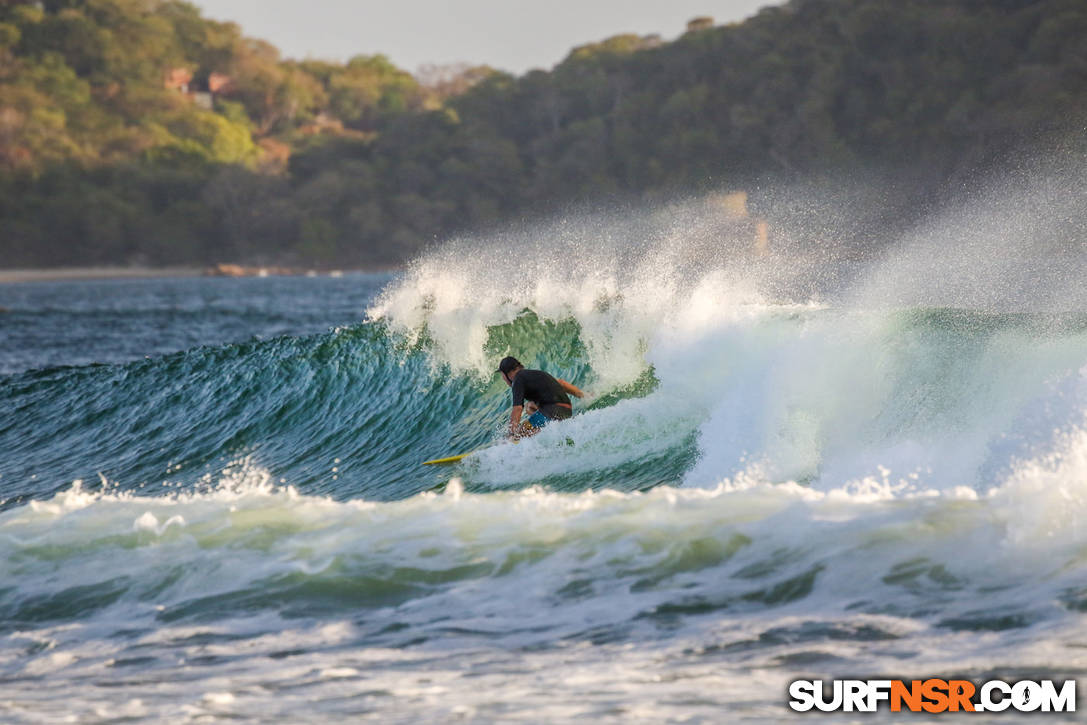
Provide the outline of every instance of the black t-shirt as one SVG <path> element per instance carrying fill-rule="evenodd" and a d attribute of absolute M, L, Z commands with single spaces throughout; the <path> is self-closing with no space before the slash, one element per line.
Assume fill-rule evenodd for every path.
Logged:
<path fill-rule="evenodd" d="M 547 405 L 559 403 L 570 406 L 570 399 L 557 380 L 546 372 L 538 370 L 522 369 L 515 376 L 512 383 L 513 407 L 521 406 L 526 399 L 541 407 Z"/>

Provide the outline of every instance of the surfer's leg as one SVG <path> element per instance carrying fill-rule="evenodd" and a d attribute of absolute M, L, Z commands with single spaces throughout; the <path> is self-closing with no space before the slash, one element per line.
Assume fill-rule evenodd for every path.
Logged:
<path fill-rule="evenodd" d="M 537 411 L 527 418 L 523 419 L 521 423 L 517 438 L 525 438 L 533 436 L 540 432 L 547 422 L 547 418 L 541 413 Z"/>

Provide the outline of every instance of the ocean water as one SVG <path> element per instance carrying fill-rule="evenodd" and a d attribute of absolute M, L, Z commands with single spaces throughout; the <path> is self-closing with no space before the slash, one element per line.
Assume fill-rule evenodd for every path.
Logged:
<path fill-rule="evenodd" d="M 789 680 L 841 677 L 1083 678 L 1087 664 L 1087 314 L 1082 304 L 1082 248 L 1031 269 L 1005 238 L 988 231 L 1007 264 L 972 245 L 975 275 L 948 261 L 946 239 L 931 229 L 875 262 L 746 257 L 671 216 L 638 226 L 561 223 L 494 239 L 450 241 L 396 275 L 301 279 L 169 280 L 0 286 L 0 720 L 9 723 L 439 721 L 777 722 L 791 717 L 785 691 Z M 508 353 L 589 390 L 573 418 L 515 446 L 501 440 L 509 389 L 490 371 Z M 459 466 L 422 467 L 421 460 L 475 450 Z"/>

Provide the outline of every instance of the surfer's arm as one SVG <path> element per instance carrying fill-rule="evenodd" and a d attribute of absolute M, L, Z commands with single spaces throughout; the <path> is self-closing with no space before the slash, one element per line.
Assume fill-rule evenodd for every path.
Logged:
<path fill-rule="evenodd" d="M 564 391 L 578 398 L 584 397 L 584 392 L 570 383 L 562 379 L 556 379 L 564 390 Z"/>
<path fill-rule="evenodd" d="M 510 428 L 510 435 L 513 439 L 519 437 L 520 422 L 522 416 L 523 406 L 519 405 L 513 407 L 511 411 Z"/>

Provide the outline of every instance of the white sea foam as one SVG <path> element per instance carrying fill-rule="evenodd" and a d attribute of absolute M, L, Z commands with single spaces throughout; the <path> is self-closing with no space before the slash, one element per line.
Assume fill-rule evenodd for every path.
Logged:
<path fill-rule="evenodd" d="M 341 502 L 258 485 L 158 497 L 66 492 L 48 502 L 48 517 L 28 506 L 0 513 L 0 557 L 23 597 L 45 601 L 75 587 L 122 587 L 119 600 L 81 613 L 75 626 L 30 625 L 0 641 L 0 669 L 5 677 L 49 678 L 70 712 L 94 722 L 117 695 L 82 685 L 88 677 L 131 677 L 136 661 L 141 675 L 123 688 L 124 708 L 136 717 L 194 720 L 213 714 L 296 715 L 303 701 L 320 702 L 312 720 L 333 716 L 350 702 L 429 719 L 454 709 L 495 718 L 503 702 L 548 718 L 586 717 L 617 705 L 652 718 L 676 713 L 670 701 L 699 700 L 684 711 L 765 717 L 781 706 L 769 693 L 816 662 L 820 672 L 930 674 L 948 667 L 965 674 L 1009 667 L 1082 668 L 1079 614 L 1061 603 L 1087 585 L 1078 513 L 1087 492 L 1087 426 L 1066 430 L 1047 453 L 1017 461 L 991 490 L 927 489 L 885 475 L 858 479 L 828 490 L 761 479 L 754 467 L 712 489 L 658 488 L 645 493 L 519 491 L 484 494 L 422 495 L 401 502 Z M 188 523 L 163 538 L 139 538 L 131 523 L 147 513 L 160 522 L 177 515 Z M 53 702 L 24 688 L 11 710 L 33 720 L 61 711 Z M 1009 630 L 985 622 L 1003 617 L 1014 623 Z M 552 697 L 561 680 L 567 698 Z"/>

